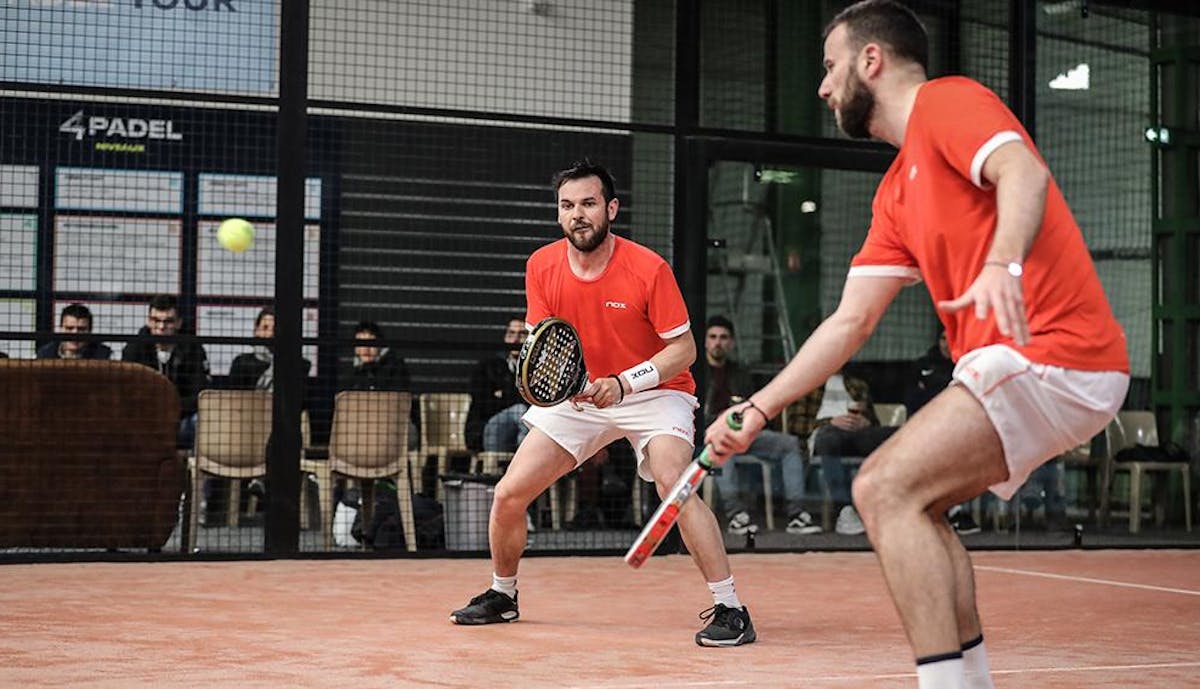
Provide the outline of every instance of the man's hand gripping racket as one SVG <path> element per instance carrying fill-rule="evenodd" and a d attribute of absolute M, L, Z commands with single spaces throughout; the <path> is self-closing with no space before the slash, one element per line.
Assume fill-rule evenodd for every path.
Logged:
<path fill-rule="evenodd" d="M 638 568 L 653 554 L 662 540 L 677 520 L 683 508 L 704 478 L 715 466 L 709 455 L 712 446 L 706 446 L 697 458 L 691 462 L 663 500 L 659 507 L 629 549 L 624 558 L 631 567 Z M 725 418 L 730 428 L 736 431 L 742 428 L 742 416 L 740 412 L 729 411 Z"/>

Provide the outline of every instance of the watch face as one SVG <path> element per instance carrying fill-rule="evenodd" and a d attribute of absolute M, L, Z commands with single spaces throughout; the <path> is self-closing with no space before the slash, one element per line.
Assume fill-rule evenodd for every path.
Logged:
<path fill-rule="evenodd" d="M 1014 277 L 1021 277 L 1023 273 L 1023 268 L 1021 264 L 1016 262 L 1010 262 L 1007 267 L 1009 273 Z"/>

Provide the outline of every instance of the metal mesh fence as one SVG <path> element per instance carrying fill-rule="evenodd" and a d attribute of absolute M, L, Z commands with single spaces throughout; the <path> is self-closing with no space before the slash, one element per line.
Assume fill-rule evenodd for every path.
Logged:
<path fill-rule="evenodd" d="M 0 5 L 0 317 L 5 435 L 2 547 L 13 553 L 143 548 L 166 552 L 485 551 L 492 486 L 509 464 L 522 431 L 512 382 L 513 322 L 525 319 L 525 260 L 558 237 L 551 174 L 587 156 L 613 171 L 621 204 L 612 231 L 652 249 L 675 267 L 699 342 L 706 317 L 727 314 L 739 327 L 739 359 L 764 379 L 836 304 L 850 259 L 864 238 L 885 148 L 847 144 L 817 94 L 823 25 L 844 3 L 531 0 L 344 3 L 311 0 L 303 64 L 285 61 L 283 4 L 267 0 L 135 0 L 53 3 L 17 0 Z M 1072 2 L 1037 4 L 1037 138 L 1087 237 L 1119 318 L 1128 332 L 1135 377 L 1151 376 L 1150 153 L 1141 137 L 1150 107 L 1148 54 L 1154 43 L 1149 12 L 1097 8 L 1085 19 Z M 620 440 L 546 491 L 528 510 L 533 551 L 623 550 L 657 499 L 635 473 L 636 451 Z M 931 33 L 933 75 L 964 73 L 1009 99 L 1011 30 L 1007 2 L 915 2 Z M 935 342 L 937 320 L 922 286 L 905 291 L 855 362 L 876 379 L 880 402 L 899 402 L 911 363 Z M 304 167 L 280 170 L 281 69 L 307 70 Z M 763 496 L 757 470 L 744 485 L 754 517 L 774 509 L 784 538 L 786 496 Z M 816 514 L 825 505 L 820 471 L 808 466 L 802 500 Z M 276 376 L 277 351 L 300 348 L 300 371 L 288 379 Z M 272 487 L 270 463 L 283 462 L 292 481 Z M 41 521 L 17 518 L 47 504 L 62 508 Z M 774 144 L 803 152 L 797 158 L 759 155 Z M 284 179 L 298 180 L 302 193 L 279 199 Z M 275 418 L 285 395 L 298 417 Z M 1088 88 L 1054 86 L 1079 78 L 1087 67 Z M 298 223 L 278 217 L 281 208 L 301 209 Z M 297 456 L 275 453 L 299 436 Z M 828 547 L 861 547 L 829 536 Z"/>

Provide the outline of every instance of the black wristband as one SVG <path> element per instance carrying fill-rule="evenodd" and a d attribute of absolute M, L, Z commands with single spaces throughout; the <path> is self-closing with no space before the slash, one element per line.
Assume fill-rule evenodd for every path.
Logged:
<path fill-rule="evenodd" d="M 751 398 L 747 398 L 745 401 L 748 408 L 752 408 L 761 415 L 764 419 L 764 425 L 769 424 L 771 419 L 765 412 L 755 405 Z"/>
<path fill-rule="evenodd" d="M 618 405 L 623 401 L 625 394 L 622 383 L 621 379 L 618 375 L 614 374 L 609 374 L 608 378 L 609 377 L 613 378 L 618 384 L 618 389 L 620 393 L 620 397 L 617 402 Z"/>

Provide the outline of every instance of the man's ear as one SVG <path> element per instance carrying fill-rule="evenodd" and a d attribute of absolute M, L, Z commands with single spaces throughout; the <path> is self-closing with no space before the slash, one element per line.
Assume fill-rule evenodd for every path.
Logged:
<path fill-rule="evenodd" d="M 883 64 L 884 56 L 884 52 L 881 46 L 877 43 L 867 43 L 860 52 L 858 61 L 863 71 L 864 76 L 869 79 L 874 78 L 878 75 Z"/>

